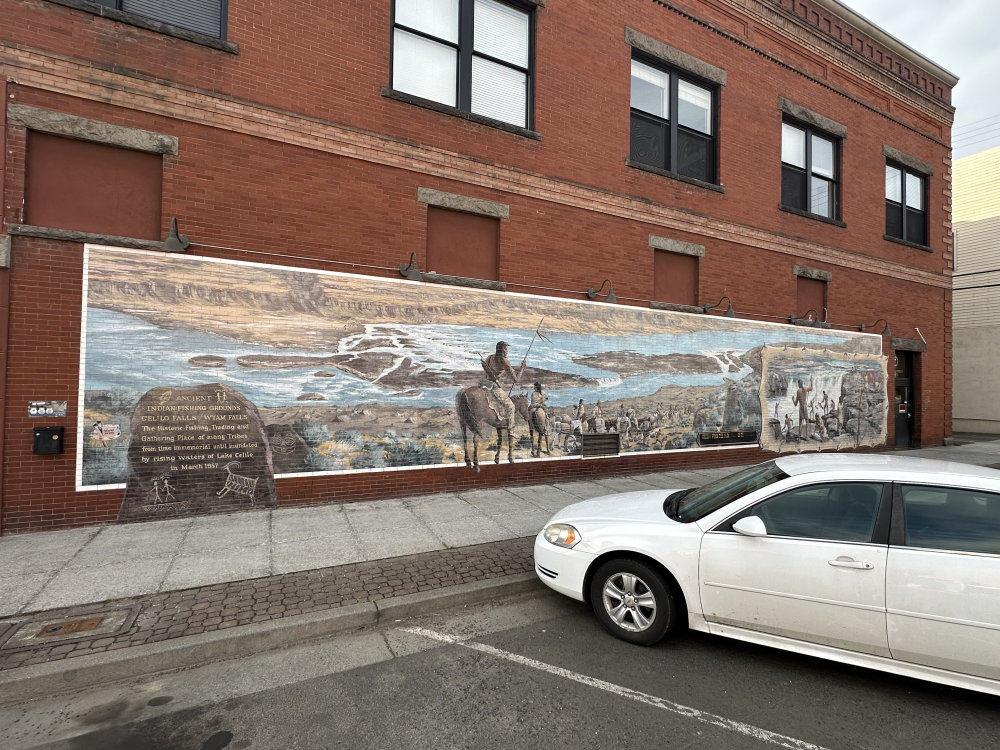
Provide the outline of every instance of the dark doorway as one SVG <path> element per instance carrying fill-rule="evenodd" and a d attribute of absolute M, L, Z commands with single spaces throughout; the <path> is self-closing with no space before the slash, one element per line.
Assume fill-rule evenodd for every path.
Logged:
<path fill-rule="evenodd" d="M 913 446 L 913 432 L 916 402 L 915 383 L 913 374 L 914 358 L 912 352 L 904 351 L 896 351 L 894 355 L 895 366 L 894 397 L 895 431 L 895 448 L 908 448 Z"/>

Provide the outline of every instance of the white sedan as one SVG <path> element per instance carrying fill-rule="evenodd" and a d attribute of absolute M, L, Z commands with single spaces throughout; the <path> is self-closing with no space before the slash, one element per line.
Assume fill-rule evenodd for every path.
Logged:
<path fill-rule="evenodd" d="M 969 689 L 1000 695 L 1000 471 L 955 463 L 885 455 L 805 454 L 782 457 L 744 469 L 700 488 L 622 493 L 576 503 L 556 513 L 534 541 L 536 575 L 553 590 L 590 604 L 600 622 L 612 634 L 639 645 L 653 645 L 678 626 Z"/>

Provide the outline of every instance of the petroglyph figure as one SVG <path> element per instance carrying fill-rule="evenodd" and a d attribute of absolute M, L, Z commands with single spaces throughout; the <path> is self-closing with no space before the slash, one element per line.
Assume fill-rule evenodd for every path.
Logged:
<path fill-rule="evenodd" d="M 231 467 L 240 467 L 240 463 L 236 461 L 232 461 L 224 466 L 227 474 L 224 486 L 220 491 L 216 493 L 219 498 L 224 497 L 231 492 L 237 495 L 244 495 L 248 497 L 253 505 L 255 492 L 258 479 L 240 475 L 233 472 Z"/>

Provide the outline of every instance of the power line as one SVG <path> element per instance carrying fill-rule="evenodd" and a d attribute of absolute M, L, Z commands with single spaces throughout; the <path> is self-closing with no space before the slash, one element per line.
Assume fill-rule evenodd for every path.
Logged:
<path fill-rule="evenodd" d="M 1000 118 L 1000 113 L 988 116 L 979 120 L 973 121 L 959 126 L 954 130 L 964 130 L 984 122 L 995 119 Z"/>
<path fill-rule="evenodd" d="M 959 287 L 953 288 L 953 291 L 960 291 L 982 289 L 991 288 L 995 288 L 1000 287 L 1000 282 L 997 283 L 971 286 L 965 287 Z"/>
<path fill-rule="evenodd" d="M 1000 272 L 1000 268 L 996 269 L 990 269 L 972 272 L 956 273 L 952 275 L 952 278 L 956 278 L 968 276 L 979 275 L 991 273 L 995 273 Z"/>
<path fill-rule="evenodd" d="M 952 141 L 958 141 L 967 140 L 971 138 L 976 138 L 993 133 L 1000 132 L 1000 124 L 982 129 L 982 132 L 976 132 L 972 131 L 956 136 L 953 135 Z"/>
<path fill-rule="evenodd" d="M 977 144 L 991 141 L 995 139 L 1000 139 L 1000 134 L 995 135 L 986 137 L 979 140 L 958 144 L 957 148 L 963 149 L 973 146 Z M 953 143 L 953 148 L 957 147 Z"/>
<path fill-rule="evenodd" d="M 994 128 L 994 129 L 980 133 L 971 134 L 952 139 L 953 143 L 960 142 L 968 142 L 983 138 L 988 138 L 1000 133 L 1000 128 Z"/>

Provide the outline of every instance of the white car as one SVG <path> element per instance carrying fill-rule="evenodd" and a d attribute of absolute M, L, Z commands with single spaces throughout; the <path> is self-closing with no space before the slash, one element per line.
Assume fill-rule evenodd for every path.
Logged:
<path fill-rule="evenodd" d="M 804 454 L 787 456 L 746 468 L 700 488 L 622 493 L 576 503 L 556 513 L 535 540 L 534 555 L 538 578 L 557 592 L 590 603 L 599 621 L 611 634 L 640 645 L 653 645 L 678 626 L 950 685 L 1000 695 L 1000 471 L 963 464 L 884 455 Z"/>

